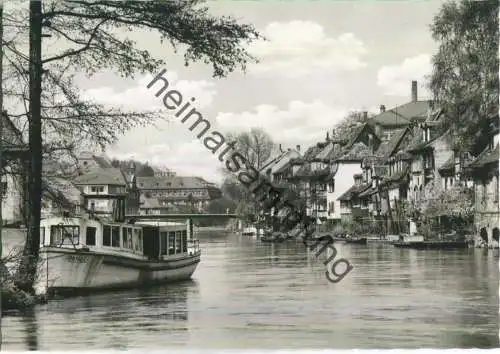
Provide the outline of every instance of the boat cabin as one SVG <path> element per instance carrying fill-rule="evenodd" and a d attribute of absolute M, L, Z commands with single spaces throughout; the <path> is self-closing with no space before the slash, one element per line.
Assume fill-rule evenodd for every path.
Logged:
<path fill-rule="evenodd" d="M 147 259 L 158 259 L 169 258 L 193 252 L 193 248 L 188 246 L 188 240 L 193 241 L 191 235 L 192 231 L 188 224 L 178 223 L 165 223 L 161 225 L 126 224 L 92 219 L 78 218 L 53 217 L 41 221 L 40 235 L 41 247 L 47 246 L 69 248 L 87 248 L 92 251 L 116 254 L 117 253 L 141 256 Z"/>

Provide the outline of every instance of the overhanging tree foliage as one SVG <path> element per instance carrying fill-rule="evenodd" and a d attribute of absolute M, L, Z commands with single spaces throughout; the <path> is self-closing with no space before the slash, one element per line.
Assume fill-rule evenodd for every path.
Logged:
<path fill-rule="evenodd" d="M 432 36 L 438 42 L 439 46 L 437 53 L 432 57 L 433 71 L 430 79 L 430 87 L 436 100 L 445 112 L 445 125 L 450 128 L 454 139 L 455 146 L 464 149 L 471 149 L 476 141 L 481 139 L 484 132 L 483 126 L 492 115 L 498 114 L 499 84 L 498 69 L 499 65 L 498 54 L 499 23 L 498 18 L 499 4 L 498 0 L 475 1 L 471 0 L 463 0 L 459 2 L 453 1 L 445 3 L 435 17 L 431 27 Z"/>
<path fill-rule="evenodd" d="M 212 65 L 214 77 L 222 77 L 237 69 L 245 69 L 248 62 L 256 60 L 245 51 L 245 43 L 261 37 L 251 25 L 240 24 L 233 18 L 212 16 L 202 0 L 152 1 L 70 1 L 44 1 L 42 20 L 44 33 L 52 35 L 42 48 L 43 71 L 41 96 L 42 134 L 45 142 L 43 152 L 52 158 L 61 159 L 72 155 L 77 148 L 98 146 L 102 148 L 115 141 L 124 132 L 135 126 L 149 123 L 157 117 L 156 113 L 147 110 L 136 112 L 124 111 L 118 107 L 105 107 L 82 97 L 75 83 L 75 74 L 84 72 L 89 76 L 106 69 L 112 69 L 123 77 L 133 78 L 134 74 L 154 72 L 165 62 L 160 58 L 155 58 L 138 44 L 127 37 L 128 33 L 139 30 L 148 30 L 159 36 L 160 43 L 169 42 L 174 51 L 183 50 L 186 65 L 195 61 L 202 61 Z M 9 116 L 26 137 L 30 120 L 28 87 L 29 59 L 26 53 L 29 13 L 27 8 L 17 6 L 10 12 L 4 12 L 5 35 L 2 39 L 6 62 L 3 84 L 5 99 L 5 107 L 9 109 Z M 38 227 L 29 227 L 26 243 L 27 254 L 34 259 L 29 262 L 37 263 L 40 238 L 39 231 L 39 220 L 34 220 Z M 40 205 L 42 190 L 33 190 L 28 199 L 32 210 L 34 206 Z M 21 267 L 28 270 L 22 288 L 27 290 L 33 287 L 33 267 Z M 41 151 L 32 151 L 32 154 L 39 155 Z"/>

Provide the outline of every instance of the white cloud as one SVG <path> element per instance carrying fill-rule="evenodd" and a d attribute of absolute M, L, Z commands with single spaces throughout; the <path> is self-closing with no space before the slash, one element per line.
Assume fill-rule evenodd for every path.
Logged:
<path fill-rule="evenodd" d="M 426 76 L 430 75 L 432 70 L 431 57 L 429 54 L 422 54 L 417 56 L 405 59 L 402 63 L 395 65 L 381 67 L 377 74 L 377 85 L 383 89 L 385 94 L 389 95 L 410 97 L 411 91 L 411 80 L 418 80 L 418 91 L 419 99 L 431 97 L 430 93 L 426 86 L 427 81 Z"/>
<path fill-rule="evenodd" d="M 286 107 L 282 108 L 271 105 L 260 105 L 251 111 L 219 113 L 212 122 L 212 131 L 216 130 L 225 135 L 230 132 L 239 132 L 249 130 L 253 127 L 261 127 L 272 136 L 275 143 L 281 144 L 285 147 L 294 147 L 299 143 L 303 150 L 320 140 L 324 139 L 327 131 L 331 131 L 336 123 L 345 117 L 350 109 L 326 104 L 321 101 L 317 100 L 312 102 L 292 101 Z M 166 166 L 181 175 L 197 175 L 213 181 L 218 181 L 221 177 L 220 170 L 224 168 L 223 164 L 204 146 L 202 140 L 194 139 L 194 133 L 189 130 L 187 125 L 171 122 L 167 130 L 147 133 L 147 128 L 139 134 L 131 135 L 116 146 L 108 151 L 109 155 L 124 158 L 130 158 Z"/>
<path fill-rule="evenodd" d="M 148 163 L 158 166 L 165 166 L 172 170 L 181 176 L 197 176 L 216 182 L 220 180 L 221 176 L 219 172 L 223 165 L 217 158 L 217 155 L 213 155 L 203 144 L 200 140 L 194 139 L 185 143 L 175 145 L 167 143 L 160 145 L 152 145 L 144 146 L 139 150 L 132 152 L 124 152 L 110 151 L 108 155 L 121 159 L 128 159 L 132 158 L 139 161 L 148 161 Z"/>
<path fill-rule="evenodd" d="M 227 131 L 232 132 L 247 131 L 254 127 L 261 127 L 272 136 L 275 142 L 283 144 L 288 147 L 293 147 L 297 144 L 307 146 L 325 137 L 327 131 L 331 131 L 334 125 L 340 121 L 345 117 L 349 110 L 343 107 L 339 107 L 328 105 L 321 101 L 318 100 L 308 103 L 300 101 L 291 101 L 284 110 L 272 105 L 260 105 L 250 112 L 246 111 L 239 113 L 219 113 L 216 119 L 217 125 L 221 132 Z"/>
<path fill-rule="evenodd" d="M 302 76 L 318 69 L 334 71 L 353 70 L 366 66 L 361 57 L 367 52 L 363 42 L 351 33 L 344 33 L 336 38 L 328 37 L 321 25 L 315 22 L 303 21 L 293 21 L 289 22 L 272 22 L 261 32 L 269 41 L 256 41 L 250 45 L 249 51 L 262 61 L 252 67 L 252 71 L 259 73 L 279 73 L 288 76 Z"/>
<path fill-rule="evenodd" d="M 149 90 L 146 86 L 151 82 L 154 77 L 153 75 L 145 75 L 137 81 L 136 85 L 121 91 L 110 87 L 103 87 L 91 89 L 84 91 L 83 97 L 93 100 L 98 103 L 115 107 L 119 107 L 125 110 L 146 111 L 150 110 L 165 109 L 162 102 L 161 98 L 156 97 L 155 94 L 161 87 L 162 82 L 160 81 Z M 170 88 L 175 88 L 181 93 L 183 97 L 194 97 L 196 100 L 196 108 L 202 108 L 209 106 L 212 102 L 216 93 L 213 82 L 203 80 L 197 81 L 179 80 L 178 75 L 174 72 L 167 71 L 165 75 L 169 83 Z"/>

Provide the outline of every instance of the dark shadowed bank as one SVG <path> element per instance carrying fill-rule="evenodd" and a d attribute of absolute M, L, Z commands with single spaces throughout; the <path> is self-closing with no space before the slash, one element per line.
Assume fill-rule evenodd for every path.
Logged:
<path fill-rule="evenodd" d="M 20 279 L 21 275 L 18 271 L 24 245 L 24 241 L 18 242 L 25 239 L 25 230 L 16 228 L 4 228 L 2 231 L 2 239 L 5 243 L 3 248 L 4 253 L 0 262 L 1 300 L 1 311 L 3 314 L 11 312 L 16 312 L 26 310 L 38 304 L 45 303 L 47 299 L 43 296 L 37 296 L 32 292 L 25 291 L 16 286 L 16 280 Z M 15 244 L 14 248 L 11 244 Z"/>

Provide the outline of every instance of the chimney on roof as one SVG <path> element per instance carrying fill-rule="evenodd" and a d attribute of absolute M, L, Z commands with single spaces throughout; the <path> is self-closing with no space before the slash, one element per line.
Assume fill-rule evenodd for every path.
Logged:
<path fill-rule="evenodd" d="M 363 119 L 366 120 L 368 119 L 368 111 L 363 111 Z"/>
<path fill-rule="evenodd" d="M 381 113 L 385 112 L 386 108 L 385 105 L 380 105 L 380 113 Z"/>
<path fill-rule="evenodd" d="M 300 151 L 300 145 L 296 145 L 296 149 L 299 153 Z"/>
<path fill-rule="evenodd" d="M 330 140 L 329 136 L 329 132 L 326 132 L 326 141 L 329 141 Z"/>
<path fill-rule="evenodd" d="M 282 148 L 282 144 L 279 144 L 279 150 L 280 152 L 284 152 Z"/>
<path fill-rule="evenodd" d="M 411 83 L 411 96 L 412 102 L 416 102 L 418 99 L 418 90 L 417 81 L 413 80 Z"/>

